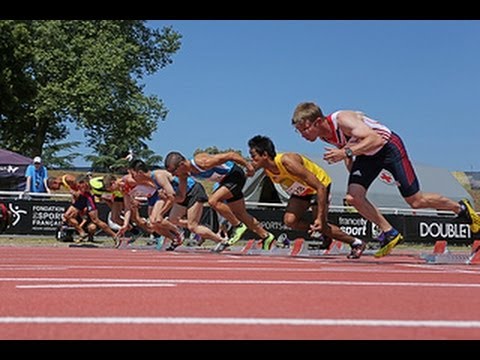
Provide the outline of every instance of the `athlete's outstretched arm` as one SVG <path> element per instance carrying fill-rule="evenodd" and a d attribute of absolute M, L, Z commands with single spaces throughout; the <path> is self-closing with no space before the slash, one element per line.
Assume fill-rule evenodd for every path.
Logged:
<path fill-rule="evenodd" d="M 354 155 L 358 155 L 368 153 L 368 152 L 384 145 L 386 141 L 375 131 L 364 123 L 362 119 L 363 114 L 351 111 L 343 111 L 339 113 L 337 120 L 338 124 L 345 134 L 356 138 L 360 140 L 354 144 L 346 144 L 352 150 Z"/>
<path fill-rule="evenodd" d="M 197 154 L 194 158 L 196 164 L 201 168 L 205 170 L 218 166 L 230 160 L 246 168 L 247 170 L 247 175 L 251 177 L 255 171 L 252 165 L 237 152 L 232 151 L 228 152 L 219 154 L 211 155 L 207 153 L 201 153 Z"/>
<path fill-rule="evenodd" d="M 171 183 L 172 177 L 170 173 L 165 170 L 158 170 L 154 172 L 155 179 L 162 189 L 160 190 L 161 196 L 165 198 L 164 206 L 162 208 L 160 212 L 162 216 L 172 207 L 175 201 L 175 191 Z"/>

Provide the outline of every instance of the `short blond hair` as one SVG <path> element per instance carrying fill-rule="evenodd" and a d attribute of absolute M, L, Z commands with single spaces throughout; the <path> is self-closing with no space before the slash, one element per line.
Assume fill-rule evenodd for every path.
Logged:
<path fill-rule="evenodd" d="M 307 121 L 311 122 L 315 121 L 318 117 L 324 118 L 322 111 L 319 106 L 312 102 L 305 102 L 300 104 L 295 108 L 292 120 L 292 125 L 302 124 Z"/>

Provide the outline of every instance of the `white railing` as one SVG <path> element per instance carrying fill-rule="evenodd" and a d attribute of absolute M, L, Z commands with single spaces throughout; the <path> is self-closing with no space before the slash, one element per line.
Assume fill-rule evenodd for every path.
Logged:
<path fill-rule="evenodd" d="M 380 207 L 379 210 L 382 214 L 409 215 L 418 215 L 435 216 L 439 215 L 446 216 L 455 216 L 456 214 L 451 211 L 438 210 L 430 209 L 423 209 L 401 208 Z M 278 203 L 247 202 L 246 203 L 247 207 L 271 207 L 282 208 L 286 207 L 286 204 Z M 331 210 L 341 212 L 348 212 L 355 213 L 356 211 L 353 207 L 349 206 L 344 206 L 332 205 L 328 207 Z"/>
<path fill-rule="evenodd" d="M 18 199 L 32 199 L 39 198 L 37 199 L 44 198 L 70 198 L 72 194 L 68 193 L 37 193 L 33 192 L 15 191 L 0 191 L 0 196 L 4 196 L 15 197 Z"/>
<path fill-rule="evenodd" d="M 32 192 L 14 191 L 0 191 L 0 196 L 6 196 L 15 198 L 19 200 L 28 200 L 45 198 L 50 199 L 52 198 L 63 199 L 67 198 L 70 199 L 72 195 L 69 193 L 36 193 Z M 149 200 L 145 197 L 140 197 L 135 197 L 135 199 L 139 201 L 145 201 Z"/>

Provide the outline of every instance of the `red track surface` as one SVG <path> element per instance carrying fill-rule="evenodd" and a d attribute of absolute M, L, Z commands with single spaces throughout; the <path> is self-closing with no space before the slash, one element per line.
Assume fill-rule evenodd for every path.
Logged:
<path fill-rule="evenodd" d="M 0 339 L 480 339 L 480 267 L 463 265 L 427 265 L 417 257 L 395 253 L 379 260 L 367 255 L 358 260 L 347 260 L 344 255 L 315 258 L 298 258 L 162 252 L 151 250 L 130 250 L 27 247 L 0 247 Z"/>

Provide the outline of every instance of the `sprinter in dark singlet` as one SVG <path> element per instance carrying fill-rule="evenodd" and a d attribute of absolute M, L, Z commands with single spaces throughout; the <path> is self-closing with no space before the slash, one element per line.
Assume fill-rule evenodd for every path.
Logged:
<path fill-rule="evenodd" d="M 199 153 L 195 155 L 193 159 L 188 160 L 181 154 L 177 152 L 170 152 L 165 159 L 165 165 L 168 171 L 177 176 L 191 176 L 200 179 L 219 183 L 219 187 L 210 195 L 209 200 L 210 206 L 231 223 L 233 227 L 231 236 L 229 240 L 221 242 L 214 250 L 219 253 L 229 246 L 240 240 L 242 236 L 248 228 L 256 233 L 261 237 L 264 249 L 270 249 L 275 238 L 273 234 L 264 229 L 260 222 L 247 212 L 243 192 L 243 187 L 246 181 L 245 173 L 239 164 L 247 169 L 247 175 L 252 176 L 255 171 L 250 163 L 247 162 L 242 156 L 235 152 L 230 152 L 211 155 L 207 153 Z"/>
<path fill-rule="evenodd" d="M 191 177 L 183 176 L 179 177 L 175 176 L 172 181 L 172 184 L 176 192 L 176 202 L 173 206 L 169 215 L 169 219 L 176 225 L 188 228 L 189 231 L 199 236 L 202 240 L 211 240 L 219 244 L 223 241 L 226 240 L 206 226 L 200 223 L 205 203 L 208 202 L 208 197 L 202 184 L 196 181 Z"/>
<path fill-rule="evenodd" d="M 77 194 L 73 204 L 68 208 L 64 215 L 64 218 L 67 223 L 75 228 L 79 235 L 79 239 L 80 241 L 88 238 L 88 234 L 81 226 L 78 220 L 80 214 L 87 213 L 92 222 L 99 228 L 103 230 L 107 234 L 112 237 L 116 246 L 117 244 L 116 233 L 104 222 L 98 218 L 98 212 L 94 197 L 91 193 L 91 189 L 89 183 L 89 179 L 83 175 L 77 178 L 76 181 Z"/>

